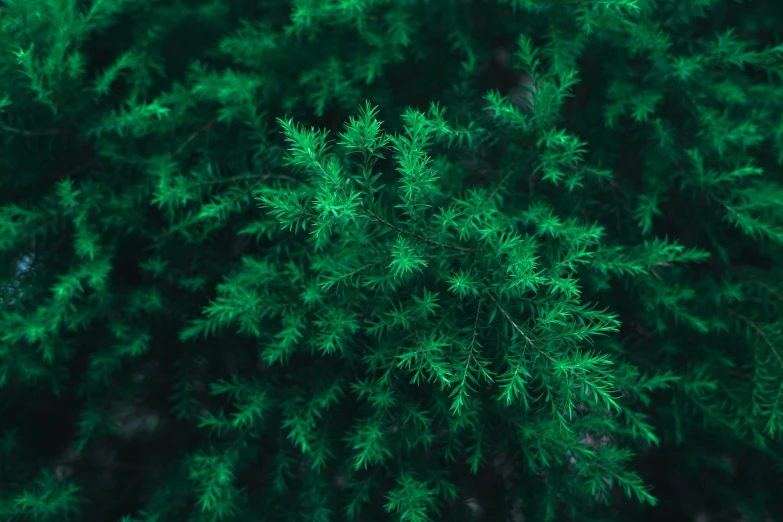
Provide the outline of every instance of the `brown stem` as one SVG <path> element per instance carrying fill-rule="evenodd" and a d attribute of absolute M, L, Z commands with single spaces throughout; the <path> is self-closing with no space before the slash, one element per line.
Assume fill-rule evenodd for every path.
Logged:
<path fill-rule="evenodd" d="M 486 293 L 495 304 L 498 309 L 505 317 L 516 331 L 523 337 L 527 344 L 533 347 L 540 353 L 549 359 L 551 359 L 551 357 L 540 349 L 530 338 L 525 331 L 523 331 L 503 308 L 495 298 L 491 292 Z"/>
<path fill-rule="evenodd" d="M 0 130 L 4 130 L 11 133 L 28 136 L 45 136 L 62 134 L 64 132 L 59 129 L 49 129 L 41 131 L 33 131 L 20 129 L 0 124 Z"/>
<path fill-rule="evenodd" d="M 371 213 L 371 217 L 376 221 L 399 232 L 415 237 L 427 243 L 438 245 L 443 248 L 465 252 L 475 252 L 475 250 L 473 249 L 456 246 L 448 244 L 444 244 L 424 237 L 420 235 L 404 230 L 392 224 L 387 222 L 375 213 Z"/>
<path fill-rule="evenodd" d="M 217 116 L 214 116 L 210 121 L 205 124 L 198 130 L 194 132 L 180 144 L 175 153 L 176 154 L 178 153 L 187 145 L 202 133 L 210 129 L 214 126 L 217 121 Z"/>
<path fill-rule="evenodd" d="M 776 358 L 779 362 L 782 367 L 783 365 L 783 360 L 772 342 L 769 338 L 763 331 L 760 327 L 751 320 L 743 315 L 729 309 L 728 312 L 733 316 L 739 319 L 753 329 L 765 342 Z"/>

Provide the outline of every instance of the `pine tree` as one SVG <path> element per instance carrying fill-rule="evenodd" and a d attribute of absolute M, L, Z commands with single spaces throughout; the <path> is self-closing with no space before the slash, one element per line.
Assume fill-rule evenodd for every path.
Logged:
<path fill-rule="evenodd" d="M 780 519 L 783 410 L 783 125 L 783 47 L 776 22 L 783 13 L 774 2 L 615 0 L 611 2 L 426 0 L 163 1 L 6 0 L 0 8 L 0 259 L 0 520 L 246 521 L 388 521 L 503 520 L 552 521 L 686 520 L 699 513 L 761 521 Z"/>

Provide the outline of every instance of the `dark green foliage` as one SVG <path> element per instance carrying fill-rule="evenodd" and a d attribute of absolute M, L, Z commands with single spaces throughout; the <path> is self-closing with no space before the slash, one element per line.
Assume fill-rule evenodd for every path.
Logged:
<path fill-rule="evenodd" d="M 3 0 L 0 11 L 0 520 L 171 521 L 552 521 L 691 520 L 699 514 L 722 520 L 782 521 L 783 394 L 783 45 L 778 37 L 783 5 L 778 2 L 623 0 L 604 2 L 541 0 L 268 0 L 246 1 Z"/>

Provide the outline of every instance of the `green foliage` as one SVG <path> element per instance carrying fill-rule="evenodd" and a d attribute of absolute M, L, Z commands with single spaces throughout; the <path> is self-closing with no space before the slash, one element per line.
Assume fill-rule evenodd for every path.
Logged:
<path fill-rule="evenodd" d="M 776 24 L 783 12 L 775 2 L 622 0 L 617 2 L 362 0 L 229 1 L 7 0 L 0 8 L 0 434 L 0 520 L 246 521 L 468 521 L 474 500 L 487 520 L 680 520 L 692 509 L 762 521 L 783 516 L 779 495 L 783 423 L 783 137 L 783 49 Z M 672 492 L 667 483 L 699 483 L 695 490 Z M 675 461 L 655 472 L 649 463 Z"/>

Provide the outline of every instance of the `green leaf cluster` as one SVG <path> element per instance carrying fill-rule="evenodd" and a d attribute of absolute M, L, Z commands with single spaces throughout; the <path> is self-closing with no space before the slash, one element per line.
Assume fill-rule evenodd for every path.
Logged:
<path fill-rule="evenodd" d="M 780 5 L 705 0 L 686 2 L 627 0 L 613 2 L 365 0 L 217 1 L 5 0 L 0 12 L 0 521 L 362 521 L 420 522 L 490 520 L 568 521 L 677 520 L 688 506 L 716 515 L 764 521 L 781 517 L 783 412 L 783 50 L 779 37 Z M 683 493 L 666 485 L 699 483 Z"/>

